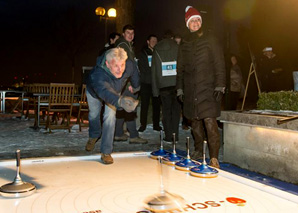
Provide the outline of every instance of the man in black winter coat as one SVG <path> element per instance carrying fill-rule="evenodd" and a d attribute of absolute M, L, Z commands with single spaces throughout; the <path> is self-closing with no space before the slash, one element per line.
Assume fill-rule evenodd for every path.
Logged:
<path fill-rule="evenodd" d="M 160 96 L 162 105 L 162 120 L 165 136 L 164 141 L 173 142 L 173 133 L 175 133 L 175 140 L 178 141 L 179 139 L 179 123 L 180 119 L 181 107 L 177 99 L 176 94 L 176 85 L 177 65 L 178 45 L 173 39 L 174 35 L 171 31 L 167 31 L 164 36 L 164 39 L 157 44 L 154 49 L 152 57 L 152 66 L 151 70 L 152 74 L 152 92 L 154 97 Z"/>
<path fill-rule="evenodd" d="M 147 37 L 147 44 L 138 55 L 138 66 L 140 73 L 141 88 L 140 93 L 141 104 L 140 123 L 141 125 L 138 131 L 142 132 L 146 130 L 148 112 L 151 98 L 152 102 L 152 113 L 153 129 L 157 131 L 163 130 L 162 129 L 159 124 L 160 120 L 160 107 L 161 103 L 160 101 L 160 97 L 153 97 L 152 92 L 152 79 L 151 68 L 153 49 L 158 41 L 157 36 L 152 34 Z"/>
<path fill-rule="evenodd" d="M 182 45 L 180 45 L 177 63 L 177 96 L 184 102 L 184 106 L 183 110 L 185 117 L 191 120 L 191 126 L 195 141 L 195 152 L 191 154 L 193 159 L 197 159 L 202 157 L 203 145 L 203 141 L 207 138 L 210 158 L 210 165 L 214 167 L 219 168 L 218 158 L 220 145 L 220 137 L 216 117 L 220 116 L 220 102 L 225 90 L 225 82 L 226 78 L 223 52 L 219 46 L 216 39 L 212 35 L 205 34 L 201 31 L 202 19 L 200 13 L 194 8 L 189 5 L 186 9 L 185 20 L 190 33 L 185 37 Z"/>
<path fill-rule="evenodd" d="M 133 112 L 128 113 L 124 110 L 117 110 L 117 112 L 116 117 L 117 117 L 115 133 L 114 141 L 125 141 L 128 139 L 128 135 L 124 133 L 123 127 L 125 121 L 127 129 L 129 132 L 129 143 L 132 144 L 145 144 L 149 142 L 145 139 L 140 137 L 136 125 L 136 119 L 137 115 L 136 110 Z M 135 54 L 133 48 L 134 32 L 134 28 L 133 26 L 128 24 L 123 27 L 123 31 L 122 36 L 116 41 L 115 46 L 115 47 L 119 47 L 123 48 L 126 52 L 128 56 L 128 59 L 134 61 L 136 65 L 137 65 L 135 61 Z M 138 94 L 132 94 L 129 90 L 125 89 L 123 93 L 125 95 L 135 98 L 137 98 Z"/>

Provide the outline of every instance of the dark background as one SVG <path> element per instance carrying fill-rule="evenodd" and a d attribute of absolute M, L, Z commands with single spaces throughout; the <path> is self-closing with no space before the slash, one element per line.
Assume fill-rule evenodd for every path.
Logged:
<path fill-rule="evenodd" d="M 1 29 L 0 38 L 1 45 L 0 58 L 1 71 L 0 86 L 8 86 L 24 78 L 28 83 L 39 82 L 71 82 L 72 65 L 75 69 L 74 81 L 79 85 L 82 80 L 82 66 L 94 66 L 97 55 L 106 42 L 104 38 L 104 21 L 100 21 L 93 11 L 99 6 L 109 8 L 114 6 L 114 0 L 49 0 L 45 1 L 37 0 L 0 0 L 0 25 Z M 204 29 L 215 33 L 222 45 L 226 55 L 230 53 L 235 53 L 239 55 L 244 75 L 247 74 L 251 60 L 248 49 L 248 42 L 256 57 L 260 57 L 262 50 L 265 46 L 272 46 L 274 50 L 281 58 L 282 63 L 289 75 L 298 68 L 297 52 L 298 46 L 297 38 L 298 32 L 298 0 L 165 0 L 137 0 L 135 12 L 135 51 L 138 52 L 143 46 L 148 35 L 154 33 L 160 38 L 167 29 L 183 35 L 187 32 L 184 19 L 186 5 L 192 5 L 202 12 Z M 108 34 L 115 30 L 115 21 L 107 20 Z"/>

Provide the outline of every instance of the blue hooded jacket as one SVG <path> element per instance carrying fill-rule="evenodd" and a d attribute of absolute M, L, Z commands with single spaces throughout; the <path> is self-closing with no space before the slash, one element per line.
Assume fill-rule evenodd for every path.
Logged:
<path fill-rule="evenodd" d="M 121 78 L 117 78 L 110 72 L 105 63 L 106 59 L 105 54 L 98 57 L 96 65 L 91 71 L 88 78 L 87 83 L 87 89 L 93 98 L 97 98 L 107 103 L 115 106 L 119 109 L 118 102 L 119 98 L 125 88 L 126 85 L 129 79 L 130 83 L 131 81 L 131 85 L 134 89 L 138 89 L 140 87 L 139 78 L 139 73 L 138 69 L 133 61 L 129 59 L 126 60 L 126 67 L 124 72 Z"/>

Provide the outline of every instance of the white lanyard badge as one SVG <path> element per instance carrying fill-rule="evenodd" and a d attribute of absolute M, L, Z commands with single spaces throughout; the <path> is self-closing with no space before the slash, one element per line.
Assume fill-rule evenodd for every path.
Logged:
<path fill-rule="evenodd" d="M 175 61 L 172 61 L 168 62 L 162 62 L 162 76 L 176 76 L 177 74 L 176 68 L 177 62 Z"/>
<path fill-rule="evenodd" d="M 152 61 L 152 55 L 148 55 L 148 57 L 147 55 L 149 67 L 151 67 Z"/>

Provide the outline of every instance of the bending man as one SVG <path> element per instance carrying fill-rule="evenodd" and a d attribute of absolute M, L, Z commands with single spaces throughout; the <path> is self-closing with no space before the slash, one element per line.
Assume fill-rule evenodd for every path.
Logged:
<path fill-rule="evenodd" d="M 109 50 L 102 56 L 97 59 L 97 64 L 90 73 L 87 83 L 87 92 L 86 92 L 89 108 L 89 139 L 86 145 L 86 151 L 92 151 L 97 140 L 102 137 L 100 152 L 102 153 L 101 158 L 104 164 L 109 164 L 113 163 L 113 159 L 111 155 L 113 148 L 113 143 L 116 119 L 116 109 L 123 109 L 128 112 L 134 111 L 138 103 L 139 102 L 131 97 L 121 96 L 121 92 L 129 78 L 131 82 L 130 92 L 136 92 L 139 88 L 139 74 L 135 63 L 127 58 L 127 53 L 121 48 L 113 48 Z M 105 107 L 104 111 L 102 128 L 101 129 L 100 114 L 103 105 Z"/>

